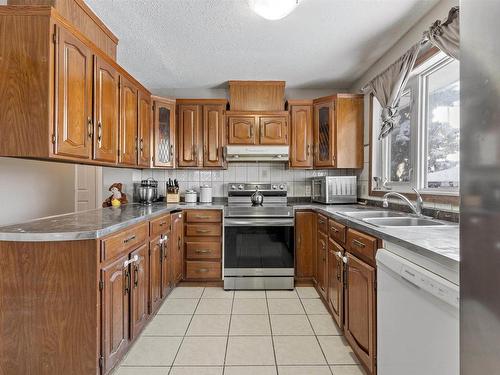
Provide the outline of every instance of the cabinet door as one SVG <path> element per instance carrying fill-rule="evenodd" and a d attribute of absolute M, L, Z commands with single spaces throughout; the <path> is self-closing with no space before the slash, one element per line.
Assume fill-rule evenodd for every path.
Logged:
<path fill-rule="evenodd" d="M 286 117 L 278 117 L 259 117 L 259 143 L 267 145 L 284 145 L 288 144 L 288 121 Z"/>
<path fill-rule="evenodd" d="M 104 360 L 104 373 L 110 369 L 120 360 L 127 350 L 129 343 L 129 310 L 130 288 L 130 276 L 129 267 L 124 267 L 125 262 L 128 260 L 128 255 L 118 259 L 114 262 L 101 270 L 101 277 L 103 282 L 102 299 L 102 348 Z"/>
<path fill-rule="evenodd" d="M 123 76 L 120 76 L 120 110 L 119 159 L 119 163 L 125 165 L 130 165 L 135 166 L 137 162 L 137 147 L 138 113 L 138 92 L 135 85 Z"/>
<path fill-rule="evenodd" d="M 171 243 L 173 263 L 173 279 L 174 285 L 181 280 L 183 275 L 183 267 L 184 263 L 183 250 L 183 232 L 184 230 L 183 213 L 176 213 L 172 215 L 171 223 L 172 227 L 172 233 Z"/>
<path fill-rule="evenodd" d="M 327 272 L 327 253 L 328 239 L 326 235 L 322 232 L 318 232 L 317 249 L 317 284 L 320 292 L 322 296 L 326 299 L 327 293 L 326 284 Z"/>
<path fill-rule="evenodd" d="M 344 250 L 341 246 L 331 239 L 329 239 L 328 256 L 328 279 L 327 298 L 328 304 L 335 320 L 341 329 L 343 326 L 343 263 L 342 258 Z"/>
<path fill-rule="evenodd" d="M 56 88 L 57 118 L 55 131 L 56 139 L 54 154 L 82 159 L 87 159 L 91 158 L 93 129 L 92 110 L 93 103 L 92 94 L 92 86 L 93 76 L 92 71 L 93 57 L 89 48 L 68 31 L 62 28 L 58 28 L 58 39 L 56 69 Z"/>
<path fill-rule="evenodd" d="M 201 136 L 201 127 L 200 123 L 201 119 L 201 105 L 186 105 L 182 104 L 178 106 L 178 118 L 179 122 L 178 127 L 178 159 L 179 167 L 196 167 L 202 165 L 202 159 L 199 150 L 200 150 Z"/>
<path fill-rule="evenodd" d="M 148 318 L 149 286 L 148 267 L 149 262 L 148 255 L 148 245 L 145 244 L 130 254 L 130 259 L 134 259 L 137 255 L 137 259 L 131 266 L 131 334 L 132 338 L 136 338 L 145 326 Z"/>
<path fill-rule="evenodd" d="M 256 116 L 229 116 L 228 119 L 228 143 L 238 145 L 252 144 L 256 144 L 255 130 L 256 124 Z"/>
<path fill-rule="evenodd" d="M 295 257 L 296 261 L 296 278 L 312 279 L 314 276 L 314 264 L 313 262 L 315 258 L 313 255 L 316 244 L 316 227 L 315 222 L 316 220 L 314 212 L 297 212 L 295 215 L 295 225 L 296 247 Z"/>
<path fill-rule="evenodd" d="M 138 108 L 139 112 L 138 121 L 138 165 L 144 167 L 151 167 L 151 133 L 152 129 L 151 124 L 152 109 L 151 104 L 151 99 L 150 95 L 142 91 L 139 91 Z"/>
<path fill-rule="evenodd" d="M 346 277 L 347 287 L 345 293 L 345 324 L 344 328 L 346 339 L 365 366 L 373 373 L 375 368 L 376 338 L 376 297 L 374 288 L 375 276 L 375 269 L 349 253 L 346 253 L 347 261 Z"/>
<path fill-rule="evenodd" d="M 149 286 L 150 294 L 149 292 L 150 306 L 150 313 L 154 313 L 160 305 L 161 299 L 161 274 L 162 250 L 162 240 L 160 236 L 150 241 L 149 262 L 150 267 L 149 274 Z"/>
<path fill-rule="evenodd" d="M 175 168 L 175 104 L 172 102 L 167 102 L 155 101 L 154 124 L 154 167 Z"/>
<path fill-rule="evenodd" d="M 291 131 L 290 154 L 290 168 L 313 168 L 313 134 L 312 111 L 312 106 L 292 106 L 291 111 Z"/>
<path fill-rule="evenodd" d="M 333 101 L 323 104 L 319 104 L 315 105 L 314 126 L 314 144 L 315 149 L 314 158 L 314 166 L 319 167 L 336 167 L 335 130 L 335 118 L 334 114 L 335 106 L 335 102 Z"/>
<path fill-rule="evenodd" d="M 171 246 L 171 233 L 167 233 L 163 235 L 163 241 L 162 245 L 163 247 L 162 254 L 163 258 L 162 258 L 161 281 L 161 297 L 164 298 L 169 294 L 172 288 L 171 275 L 172 271 L 171 267 L 172 263 Z"/>
<path fill-rule="evenodd" d="M 119 77 L 115 68 L 99 57 L 95 57 L 94 95 L 95 100 L 94 121 L 96 129 L 94 132 L 94 150 L 93 159 L 99 161 L 113 163 L 117 163 L 117 156 L 119 113 Z"/>
<path fill-rule="evenodd" d="M 343 97 L 337 99 L 336 114 L 337 127 L 336 131 L 337 135 L 337 145 L 336 150 L 337 168 L 362 168 L 364 160 L 363 144 L 364 122 L 364 99 L 362 95 L 357 95 L 353 97 Z"/>
<path fill-rule="evenodd" d="M 222 168 L 224 165 L 223 156 L 224 138 L 225 140 L 224 131 L 224 111 L 225 107 L 222 105 L 203 105 L 203 145 L 204 149 L 203 162 L 203 167 L 217 167 Z"/>

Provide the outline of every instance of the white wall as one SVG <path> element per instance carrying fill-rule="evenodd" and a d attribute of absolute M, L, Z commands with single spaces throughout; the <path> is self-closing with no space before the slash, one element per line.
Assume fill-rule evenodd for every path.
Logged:
<path fill-rule="evenodd" d="M 103 182 L 102 190 L 102 195 L 103 201 L 108 198 L 111 194 L 108 188 L 114 183 L 122 183 L 122 191 L 127 194 L 127 198 L 129 202 L 133 202 L 133 182 L 140 182 L 141 178 L 141 170 L 124 168 L 103 167 L 102 172 L 102 184 Z"/>
<path fill-rule="evenodd" d="M 0 225 L 4 225 L 28 220 L 41 217 L 65 213 L 74 212 L 74 165 L 61 163 L 5 158 L 0 158 Z"/>
<path fill-rule="evenodd" d="M 458 0 L 442 0 L 428 13 L 404 35 L 400 38 L 398 42 L 380 59 L 355 83 L 351 89 L 352 92 L 360 92 L 361 88 L 378 74 L 384 70 L 401 56 L 416 43 L 421 40 L 424 31 L 428 29 L 437 19 L 443 19 L 447 18 L 449 10 L 454 6 L 458 5 Z M 365 97 L 365 120 L 364 143 L 364 152 L 365 158 L 364 169 L 358 173 L 358 196 L 363 199 L 369 199 L 378 200 L 381 199 L 368 194 L 369 185 L 369 148 L 371 140 L 369 138 L 370 129 L 369 128 L 370 123 L 369 112 L 370 105 L 369 100 L 370 95 L 368 93 Z M 458 211 L 460 207 L 447 204 L 442 204 L 425 202 L 425 207 L 447 210 Z"/>

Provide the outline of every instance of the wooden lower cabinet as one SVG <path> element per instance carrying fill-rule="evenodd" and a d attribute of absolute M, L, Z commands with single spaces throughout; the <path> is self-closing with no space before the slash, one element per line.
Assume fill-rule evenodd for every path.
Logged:
<path fill-rule="evenodd" d="M 350 345 L 364 366 L 368 369 L 371 374 L 375 374 L 376 344 L 376 297 L 375 288 L 376 272 L 375 268 L 349 253 L 346 253 L 347 261 L 347 266 L 345 275 L 346 279 L 345 300 L 345 323 L 344 330 L 345 336 Z"/>
<path fill-rule="evenodd" d="M 328 274 L 327 267 L 328 238 L 327 235 L 321 232 L 318 232 L 317 247 L 317 274 L 316 283 L 319 291 L 322 297 L 326 300 L 327 294 L 327 278 Z"/>
<path fill-rule="evenodd" d="M 161 302 L 161 293 L 162 281 L 161 277 L 162 265 L 162 238 L 163 237 L 159 236 L 150 241 L 149 258 L 149 287 L 150 313 L 156 312 Z"/>
<path fill-rule="evenodd" d="M 296 243 L 295 258 L 295 278 L 298 280 L 312 280 L 314 277 L 314 273 L 316 266 L 315 250 L 316 246 L 316 214 L 311 211 L 300 211 L 295 213 L 295 239 Z"/>
<path fill-rule="evenodd" d="M 105 373 L 114 367 L 122 358 L 129 346 L 129 331 L 130 327 L 129 314 L 130 292 L 130 272 L 129 267 L 125 265 L 129 258 L 128 254 L 117 259 L 105 267 L 101 271 L 101 279 L 103 283 L 102 298 L 102 344 L 103 372 Z"/>
<path fill-rule="evenodd" d="M 136 338 L 143 329 L 148 321 L 149 311 L 148 307 L 149 303 L 149 269 L 148 265 L 149 261 L 149 256 L 148 245 L 145 244 L 130 254 L 130 260 L 137 259 L 131 266 L 130 272 L 131 284 L 130 288 L 131 296 L 131 337 Z"/>
<path fill-rule="evenodd" d="M 344 305 L 343 301 L 344 297 L 344 281 L 343 272 L 344 270 L 342 258 L 344 253 L 343 249 L 340 245 L 330 238 L 328 248 L 328 258 L 327 262 L 328 266 L 328 277 L 327 302 L 333 317 L 341 330 L 343 327 L 343 321 L 344 317 L 343 310 Z"/>
<path fill-rule="evenodd" d="M 173 273 L 172 282 L 175 284 L 182 280 L 183 276 L 183 267 L 184 259 L 183 255 L 184 241 L 184 215 L 181 211 L 180 213 L 175 213 L 171 215 L 171 245 L 170 243 L 171 249 L 172 269 Z"/>

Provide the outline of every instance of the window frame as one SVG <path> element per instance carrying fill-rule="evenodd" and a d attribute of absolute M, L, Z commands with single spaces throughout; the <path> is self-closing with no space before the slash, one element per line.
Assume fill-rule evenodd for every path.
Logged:
<path fill-rule="evenodd" d="M 382 141 L 378 141 L 378 132 L 374 128 L 376 117 L 379 118 L 379 104 L 373 94 L 370 94 L 369 102 L 370 106 L 369 114 L 370 126 L 370 146 L 369 155 L 370 159 L 369 170 L 369 196 L 381 196 L 390 191 L 397 191 L 412 199 L 416 198 L 411 189 L 414 185 L 424 199 L 429 202 L 459 205 L 459 188 L 428 188 L 426 184 L 427 168 L 427 120 L 426 116 L 428 107 L 427 98 L 427 77 L 455 60 L 447 56 L 434 46 L 426 51 L 418 58 L 404 92 L 411 91 L 411 140 L 410 151 L 412 174 L 409 182 L 399 183 L 390 182 L 390 156 L 389 136 Z M 383 181 L 387 177 L 389 189 L 382 188 L 373 190 L 373 176 L 381 176 Z"/>

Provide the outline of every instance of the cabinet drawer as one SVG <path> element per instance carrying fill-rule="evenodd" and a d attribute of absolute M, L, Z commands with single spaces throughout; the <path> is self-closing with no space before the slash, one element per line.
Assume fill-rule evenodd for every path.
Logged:
<path fill-rule="evenodd" d="M 343 225 L 331 219 L 329 221 L 329 236 L 334 240 L 338 242 L 338 243 L 345 244 L 346 236 L 346 226 Z"/>
<path fill-rule="evenodd" d="M 327 234 L 328 232 L 328 221 L 327 217 L 321 214 L 318 214 L 317 217 L 317 227 L 318 231 L 323 232 L 321 233 Z"/>
<path fill-rule="evenodd" d="M 152 237 L 156 237 L 156 236 L 170 231 L 171 222 L 170 215 L 166 215 L 150 221 L 150 236 Z"/>
<path fill-rule="evenodd" d="M 101 243 L 101 261 L 105 261 L 113 258 L 121 253 L 139 246 L 139 245 L 147 241 L 149 231 L 147 222 L 146 222 L 120 232 L 105 239 Z"/>
<path fill-rule="evenodd" d="M 375 256 L 377 249 L 377 240 L 376 238 L 349 228 L 347 232 L 347 241 L 346 246 L 348 251 L 354 255 L 358 256 L 372 264 L 376 263 L 375 262 Z"/>
<path fill-rule="evenodd" d="M 215 259 L 221 259 L 221 242 L 191 242 L 187 241 L 186 244 L 186 258 L 191 259 L 208 259 L 206 258 Z"/>
<path fill-rule="evenodd" d="M 220 223 L 222 217 L 221 210 L 187 210 L 186 213 L 186 221 L 190 223 Z"/>
<path fill-rule="evenodd" d="M 221 225 L 219 224 L 187 224 L 186 227 L 186 236 L 221 236 L 222 231 L 221 230 Z"/>
<path fill-rule="evenodd" d="M 221 279 L 221 262 L 199 261 L 186 261 L 186 279 Z"/>

